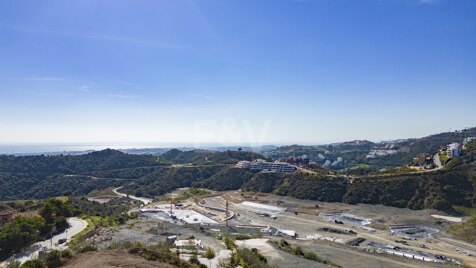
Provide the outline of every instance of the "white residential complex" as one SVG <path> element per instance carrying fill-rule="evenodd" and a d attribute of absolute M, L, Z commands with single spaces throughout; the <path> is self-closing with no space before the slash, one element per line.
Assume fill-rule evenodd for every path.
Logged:
<path fill-rule="evenodd" d="M 252 162 L 250 161 L 240 161 L 236 166 L 236 167 L 249 169 L 253 171 L 265 172 L 270 173 L 288 173 L 296 171 L 296 167 L 290 164 L 283 162 L 275 161 L 277 162 L 268 162 L 260 159 Z"/>
<path fill-rule="evenodd" d="M 452 143 L 447 146 L 447 150 L 446 150 L 448 158 L 453 158 L 458 157 L 460 156 L 460 152 L 459 145 L 458 143 Z"/>

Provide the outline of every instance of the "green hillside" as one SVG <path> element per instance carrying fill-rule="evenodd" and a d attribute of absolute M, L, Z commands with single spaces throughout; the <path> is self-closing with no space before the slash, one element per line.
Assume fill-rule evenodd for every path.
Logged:
<path fill-rule="evenodd" d="M 245 160 L 260 159 L 267 159 L 261 155 L 255 153 L 242 151 L 233 151 L 229 150 L 221 152 L 215 151 L 196 149 L 198 150 L 183 151 L 176 149 L 171 149 L 165 153 L 160 156 L 160 159 L 174 164 L 193 164 L 197 165 L 218 164 L 236 164 L 237 161 Z"/>
<path fill-rule="evenodd" d="M 145 166 L 154 167 L 162 165 L 156 157 L 147 155 L 132 155 L 113 150 L 108 149 L 101 151 L 95 152 L 83 155 L 67 156 L 60 155 L 56 156 L 18 156 L 0 155 L 0 196 L 0 200 L 19 199 L 44 198 L 61 195 L 66 192 L 78 195 L 83 195 L 95 189 L 100 189 L 112 186 L 118 185 L 121 181 L 98 179 L 89 175 L 98 175 L 98 171 L 113 170 L 118 169 L 127 170 Z"/>
<path fill-rule="evenodd" d="M 443 169 L 437 171 L 422 173 L 371 173 L 352 170 L 333 173 L 317 167 L 312 171 L 285 174 L 265 173 L 257 173 L 244 169 L 235 168 L 234 164 L 241 160 L 266 159 L 265 156 L 248 152 L 227 150 L 222 152 L 202 150 L 183 151 L 172 149 L 159 157 L 148 155 L 131 155 L 112 150 L 106 150 L 78 156 L 0 156 L 0 200 L 43 198 L 66 194 L 79 196 L 85 195 L 94 190 L 122 186 L 125 193 L 154 198 L 180 187 L 198 187 L 219 190 L 237 190 L 263 192 L 292 196 L 298 198 L 334 202 L 379 204 L 416 209 L 433 208 L 451 211 L 454 205 L 472 207 L 476 202 L 476 146 L 470 145 L 460 158 L 449 161 Z M 311 151 L 318 157 L 321 152 L 327 155 L 344 155 L 350 159 L 344 164 L 351 165 L 362 161 L 362 155 L 375 144 L 367 141 L 357 141 L 324 147 L 301 146 L 297 145 L 283 147 L 283 151 L 304 153 Z M 459 141 L 475 132 L 474 128 L 466 131 L 437 134 L 420 139 L 400 142 L 400 146 L 409 146 L 408 157 L 416 152 L 437 150 L 442 144 Z M 359 164 L 358 169 L 367 169 L 375 159 L 367 160 L 367 164 Z M 399 154 L 381 158 L 391 161 L 403 155 Z M 275 157 L 268 152 L 268 156 Z"/>

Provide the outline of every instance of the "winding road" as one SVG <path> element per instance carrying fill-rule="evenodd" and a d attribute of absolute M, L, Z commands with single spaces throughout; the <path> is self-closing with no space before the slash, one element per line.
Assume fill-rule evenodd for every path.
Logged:
<path fill-rule="evenodd" d="M 65 244 L 58 244 L 59 240 L 64 238 L 68 239 L 84 230 L 88 225 L 86 221 L 75 217 L 66 219 L 70 226 L 64 232 L 54 236 L 50 239 L 41 241 L 34 244 L 25 248 L 19 253 L 15 255 L 15 258 L 22 263 L 23 263 L 29 260 L 37 258 L 40 251 L 47 249 L 58 250 L 64 250 L 69 247 Z"/>
<path fill-rule="evenodd" d="M 117 188 L 116 188 L 112 191 L 116 194 L 120 196 L 125 197 L 131 198 L 131 199 L 140 201 L 146 205 L 152 203 L 153 199 L 141 197 L 137 197 L 132 195 L 128 195 L 117 191 L 124 187 L 122 186 Z"/>

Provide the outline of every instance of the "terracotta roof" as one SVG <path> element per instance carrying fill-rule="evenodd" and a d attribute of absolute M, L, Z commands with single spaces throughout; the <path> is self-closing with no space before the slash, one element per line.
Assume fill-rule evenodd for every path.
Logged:
<path fill-rule="evenodd" d="M 0 211 L 0 216 L 4 216 L 13 214 L 15 212 L 11 211 Z"/>

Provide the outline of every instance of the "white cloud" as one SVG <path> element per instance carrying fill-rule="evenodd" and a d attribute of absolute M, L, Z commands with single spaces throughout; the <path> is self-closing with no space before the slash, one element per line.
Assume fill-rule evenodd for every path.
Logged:
<path fill-rule="evenodd" d="M 108 94 L 110 95 L 106 95 L 110 98 L 127 99 L 139 99 L 143 98 L 141 96 L 131 95 L 114 94 Z"/>
<path fill-rule="evenodd" d="M 193 110 L 190 112 L 197 114 L 207 114 L 207 112 L 206 111 L 198 110 Z"/>
<path fill-rule="evenodd" d="M 187 93 L 186 95 L 191 97 L 204 98 L 210 100 L 214 100 L 215 98 L 213 96 L 205 95 L 194 93 Z"/>

